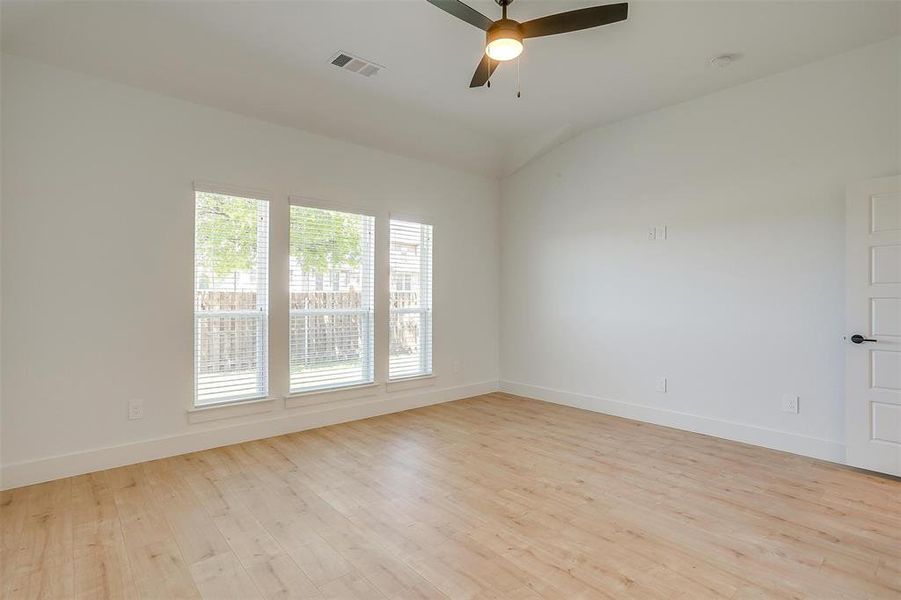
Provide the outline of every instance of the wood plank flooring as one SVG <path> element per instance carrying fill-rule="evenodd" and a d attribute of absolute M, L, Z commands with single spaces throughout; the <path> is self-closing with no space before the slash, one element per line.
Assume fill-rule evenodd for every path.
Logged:
<path fill-rule="evenodd" d="M 901 482 L 810 459 L 502 394 L 491 395 L 16 489 L 1 495 L 0 597 L 7 598 L 308 598 L 327 599 L 437 598 L 524 599 L 549 598 L 901 598 Z"/>

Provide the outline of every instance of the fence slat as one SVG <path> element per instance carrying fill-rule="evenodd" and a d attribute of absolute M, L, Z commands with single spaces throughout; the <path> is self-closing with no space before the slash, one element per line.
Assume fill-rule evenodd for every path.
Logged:
<path fill-rule="evenodd" d="M 257 309 L 256 292 L 199 291 L 196 297 L 197 324 L 200 343 L 198 362 L 200 374 L 251 370 L 256 368 L 256 342 L 259 319 L 253 316 L 224 315 L 220 312 L 214 316 L 203 316 L 205 312 L 232 311 L 253 311 Z M 351 360 L 359 357 L 362 326 L 360 314 L 319 314 L 299 316 L 290 320 L 292 338 L 308 355 L 340 361 Z M 360 293 L 355 291 L 342 292 L 291 292 L 289 302 L 290 310 L 358 310 L 361 305 Z M 392 320 L 392 354 L 410 354 L 417 351 L 419 340 L 419 318 L 397 318 Z M 414 307 L 419 305 L 417 292 L 392 292 L 391 309 Z"/>

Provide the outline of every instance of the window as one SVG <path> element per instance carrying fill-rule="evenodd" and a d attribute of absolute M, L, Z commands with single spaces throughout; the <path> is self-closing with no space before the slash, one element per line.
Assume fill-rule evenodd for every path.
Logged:
<path fill-rule="evenodd" d="M 268 392 L 267 336 L 268 332 L 268 247 L 269 205 L 266 200 L 235 196 L 198 190 L 195 194 L 194 328 L 195 378 L 194 405 L 201 406 L 266 396 Z"/>
<path fill-rule="evenodd" d="M 290 211 L 290 391 L 296 393 L 370 383 L 374 381 L 373 340 L 374 218 L 370 216 L 291 205 Z"/>
<path fill-rule="evenodd" d="M 432 374 L 432 226 L 424 224 L 391 219 L 390 224 L 390 330 L 389 380 Z"/>
<path fill-rule="evenodd" d="M 399 273 L 394 273 L 392 277 L 392 286 L 391 291 L 406 291 L 408 292 L 413 290 L 413 274 L 401 272 Z"/>

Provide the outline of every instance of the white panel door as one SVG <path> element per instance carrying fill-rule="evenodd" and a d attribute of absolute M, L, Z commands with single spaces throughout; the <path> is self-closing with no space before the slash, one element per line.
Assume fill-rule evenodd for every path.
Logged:
<path fill-rule="evenodd" d="M 901 176 L 867 181 L 849 186 L 847 198 L 846 245 L 846 382 L 845 386 L 847 463 L 854 466 L 901 476 Z"/>

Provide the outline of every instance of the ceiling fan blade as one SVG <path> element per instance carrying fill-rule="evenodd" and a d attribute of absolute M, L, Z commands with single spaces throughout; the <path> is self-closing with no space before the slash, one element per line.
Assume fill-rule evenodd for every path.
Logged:
<path fill-rule="evenodd" d="M 521 23 L 521 29 L 524 38 L 532 38 L 581 30 L 625 20 L 628 13 L 628 2 L 581 9 L 552 15 Z"/>
<path fill-rule="evenodd" d="M 479 87 L 484 86 L 499 64 L 498 61 L 491 60 L 487 55 L 483 55 L 481 60 L 476 69 L 470 84 L 470 88 Z"/>
<path fill-rule="evenodd" d="M 485 31 L 493 24 L 493 21 L 479 12 L 458 0 L 426 0 L 430 3 L 450 14 Z"/>

